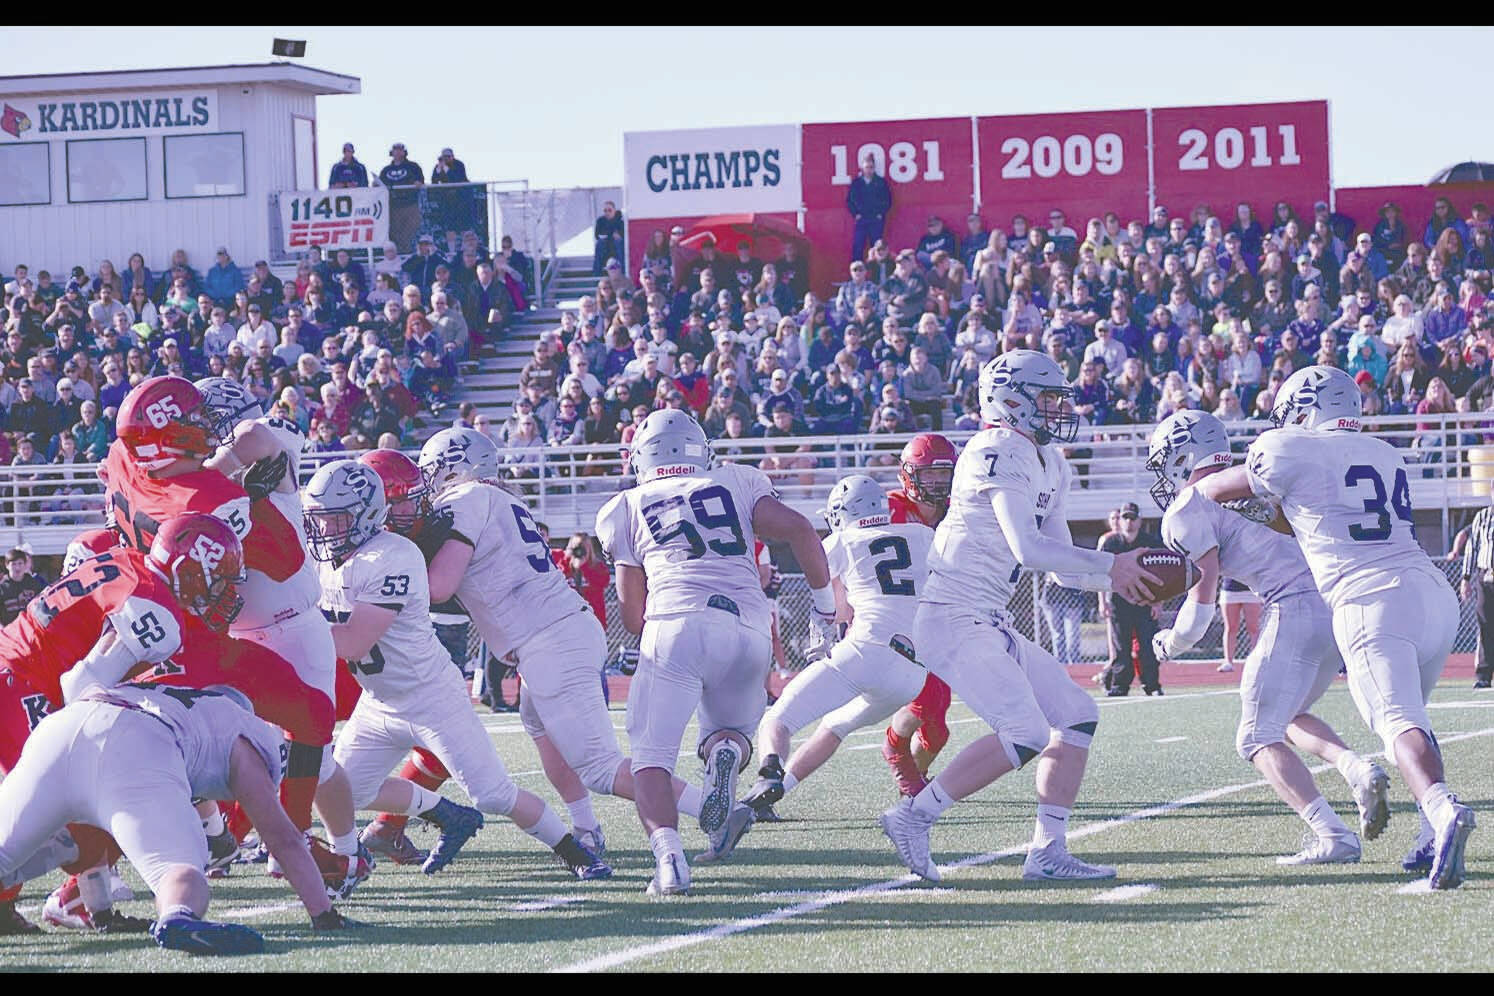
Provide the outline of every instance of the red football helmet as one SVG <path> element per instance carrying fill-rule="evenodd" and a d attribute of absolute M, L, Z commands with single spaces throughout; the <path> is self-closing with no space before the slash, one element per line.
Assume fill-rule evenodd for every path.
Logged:
<path fill-rule="evenodd" d="M 88 529 L 72 539 L 66 547 L 62 570 L 62 574 L 69 574 L 84 560 L 122 545 L 120 534 L 109 528 Z"/>
<path fill-rule="evenodd" d="M 934 433 L 922 433 L 910 440 L 901 451 L 899 476 L 906 494 L 915 500 L 934 505 L 944 505 L 949 501 L 957 453 L 952 445 L 944 436 Z"/>
<path fill-rule="evenodd" d="M 244 602 L 234 586 L 244 578 L 242 545 L 234 531 L 220 519 L 204 513 L 191 513 L 170 518 L 160 526 L 148 555 L 167 577 L 182 609 L 200 617 L 212 630 L 224 631 L 237 616 Z"/>
<path fill-rule="evenodd" d="M 364 452 L 357 460 L 375 472 L 382 482 L 389 511 L 385 526 L 392 531 L 408 537 L 414 536 L 431 512 L 430 491 L 417 464 L 400 451 L 389 449 L 375 449 Z"/>
<path fill-rule="evenodd" d="M 135 461 L 148 470 L 160 469 L 179 457 L 211 457 L 220 442 L 201 393 L 191 382 L 182 377 L 163 376 L 147 379 L 132 389 L 120 406 L 116 421 L 117 436 Z"/>

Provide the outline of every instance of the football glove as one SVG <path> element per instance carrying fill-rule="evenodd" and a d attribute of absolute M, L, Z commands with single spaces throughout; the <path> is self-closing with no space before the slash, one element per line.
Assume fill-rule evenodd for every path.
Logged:
<path fill-rule="evenodd" d="M 627 676 L 631 676 L 635 674 L 639 665 L 640 652 L 637 648 L 624 647 L 620 649 L 617 662 L 617 668 L 620 674 Z"/>
<path fill-rule="evenodd" d="M 257 461 L 245 471 L 242 485 L 252 503 L 271 494 L 285 477 L 289 464 L 289 454 L 283 450 L 272 457 L 267 457 Z"/>
<path fill-rule="evenodd" d="M 1263 524 L 1269 524 L 1276 516 L 1278 508 L 1275 504 L 1265 499 L 1257 497 L 1229 500 L 1222 503 L 1222 507 L 1238 514 L 1251 521 Z"/>
<path fill-rule="evenodd" d="M 806 660 L 811 662 L 829 656 L 831 649 L 840 637 L 839 627 L 833 616 L 827 616 L 812 610 L 810 639 L 806 643 L 804 650 Z"/>
<path fill-rule="evenodd" d="M 1159 630 L 1152 636 L 1151 645 L 1155 657 L 1160 661 L 1172 659 L 1173 653 L 1169 645 L 1169 641 L 1173 631 L 1168 628 Z"/>

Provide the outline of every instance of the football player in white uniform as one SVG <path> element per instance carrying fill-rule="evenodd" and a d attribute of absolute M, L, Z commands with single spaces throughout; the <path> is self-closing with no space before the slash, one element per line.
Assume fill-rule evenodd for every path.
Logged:
<path fill-rule="evenodd" d="M 219 376 L 194 382 L 223 445 L 202 465 L 240 482 L 252 501 L 267 498 L 299 535 L 302 551 L 307 550 L 298 480 L 299 460 L 307 440 L 295 423 L 264 415 L 260 403 L 241 385 Z M 289 578 L 280 581 L 251 568 L 240 588 L 245 606 L 231 627 L 229 636 L 256 642 L 289 661 L 306 684 L 322 691 L 335 703 L 336 655 L 329 626 L 318 608 L 321 589 L 315 565 L 303 553 L 299 567 Z M 318 764 L 316 807 L 331 840 L 332 851 L 347 861 L 348 875 L 340 891 L 345 895 L 372 871 L 371 857 L 358 840 L 351 789 L 346 776 L 337 766 L 330 745 L 319 752 L 308 751 L 305 745 L 292 744 L 291 772 Z M 217 828 L 216 817 L 209 813 L 209 835 Z"/>
<path fill-rule="evenodd" d="M 281 807 L 276 794 L 285 750 L 281 734 L 254 716 L 241 692 L 225 687 L 203 690 L 157 686 L 124 685 L 105 688 L 96 684 L 82 691 L 70 704 L 42 720 L 29 737 L 18 764 L 0 784 L 0 883 L 21 880 L 76 858 L 76 845 L 62 827 L 72 821 L 107 829 L 154 893 L 158 919 L 149 928 L 159 946 L 199 954 L 249 954 L 263 950 L 262 936 L 246 926 L 203 921 L 211 896 L 203 869 L 209 859 L 207 845 L 191 800 L 195 797 L 238 799 L 280 861 L 317 929 L 339 929 L 346 923 L 328 901 L 320 874 L 301 834 Z"/>
<path fill-rule="evenodd" d="M 1158 477 L 1150 492 L 1163 514 L 1161 533 L 1165 545 L 1194 561 L 1201 573 L 1171 628 L 1159 631 L 1152 640 L 1159 659 L 1176 657 L 1201 640 L 1213 619 L 1215 598 L 1221 574 L 1245 584 L 1264 601 L 1260 636 L 1245 663 L 1240 685 L 1241 713 L 1236 742 L 1239 753 L 1259 770 L 1283 801 L 1302 817 L 1313 833 L 1301 852 L 1276 859 L 1283 865 L 1358 862 L 1361 842 L 1325 801 L 1304 763 L 1287 745 L 1295 745 L 1336 766 L 1349 785 L 1359 809 L 1361 834 L 1373 841 L 1389 821 L 1386 772 L 1347 748 L 1330 726 L 1307 711 L 1334 680 L 1342 662 L 1332 635 L 1332 620 L 1294 539 L 1207 499 L 1192 485 L 1231 466 L 1232 456 L 1224 422 L 1207 412 L 1181 411 L 1164 420 L 1153 432 L 1146 466 Z"/>
<path fill-rule="evenodd" d="M 323 611 L 328 615 L 338 655 L 348 661 L 364 691 L 336 742 L 335 757 L 349 776 L 355 806 L 419 815 L 442 830 L 421 870 L 430 875 L 444 867 L 483 825 L 481 811 L 510 817 L 520 828 L 552 849 L 572 872 L 582 879 L 609 877 L 612 870 L 580 846 L 544 800 L 515 786 L 471 705 L 468 689 L 439 642 L 429 615 L 430 604 L 425 559 L 413 541 L 383 528 L 388 511 L 380 475 L 360 462 L 345 459 L 326 464 L 312 478 L 304 491 L 305 528 L 321 578 Z M 406 752 L 419 745 L 433 752 L 478 807 L 460 806 L 405 779 L 387 777 Z"/>
<path fill-rule="evenodd" d="M 1475 825 L 1474 812 L 1449 791 L 1426 704 L 1452 646 L 1460 619 L 1457 598 L 1414 535 L 1409 483 L 1401 453 L 1387 442 L 1360 433 L 1361 401 L 1357 387 L 1346 372 L 1333 367 L 1313 366 L 1295 372 L 1279 388 L 1271 416 L 1278 429 L 1264 433 L 1251 445 L 1245 465 L 1209 476 L 1197 486 L 1204 495 L 1219 502 L 1257 497 L 1279 504 L 1300 545 L 1319 590 L 1332 611 L 1334 637 L 1347 666 L 1350 688 L 1360 711 L 1402 773 L 1431 829 L 1430 887 L 1454 889 L 1463 881 L 1465 843 Z"/>
<path fill-rule="evenodd" d="M 1138 565 L 1141 549 L 1117 555 L 1075 547 L 1062 508 L 1073 474 L 1055 442 L 1072 442 L 1079 422 L 1069 405 L 1071 389 L 1055 361 L 1035 351 L 1013 350 L 994 358 L 980 370 L 979 393 L 984 429 L 968 442 L 957 460 L 950 510 L 935 532 L 926 591 L 917 612 L 914 638 L 920 663 L 943 679 L 994 731 L 969 745 L 913 799 L 905 799 L 882 815 L 882 826 L 908 868 L 923 877 L 937 882 L 939 871 L 930 856 L 930 830 L 944 810 L 1036 757 L 1037 828 L 1022 871 L 1025 879 L 1097 879 L 1114 877 L 1116 869 L 1084 863 L 1066 850 L 1067 822 L 1081 782 L 1098 717 L 1096 702 L 1073 682 L 1060 662 L 1009 624 L 1006 609 L 1022 567 L 1055 573 L 1066 587 L 1117 591 L 1134 602 L 1147 603 L 1158 579 Z"/>
<path fill-rule="evenodd" d="M 606 637 L 595 614 L 560 571 L 525 502 L 498 483 L 498 452 L 487 436 L 467 428 L 451 428 L 435 433 L 422 448 L 419 464 L 435 505 L 433 514 L 452 516 L 447 537 L 429 562 L 430 598 L 437 603 L 455 596 L 495 657 L 514 653 L 523 687 L 520 710 L 522 723 L 537 745 L 547 773 L 562 790 L 581 844 L 597 854 L 605 841 L 586 790 L 632 799 L 634 794 L 633 766 L 620 750 L 597 675 L 606 654 Z M 702 791 L 675 779 L 674 792 L 681 811 L 701 814 Z M 735 842 L 717 828 L 710 853 L 725 858 Z M 580 781 L 563 777 L 568 766 Z M 750 822 L 750 809 L 739 807 Z"/>
<path fill-rule="evenodd" d="M 685 729 L 699 706 L 699 755 L 705 763 L 706 795 L 700 813 L 701 828 L 712 838 L 713 854 L 733 845 L 752 823 L 752 810 L 734 802 L 736 777 L 751 756 L 751 738 L 767 703 L 761 687 L 771 658 L 770 610 L 752 553 L 755 537 L 787 543 L 805 573 L 821 632 L 834 631 L 835 601 L 823 547 L 809 520 L 778 501 L 769 478 L 758 469 L 733 463 L 712 468 L 709 444 L 699 424 L 684 411 L 663 409 L 650 413 L 631 442 L 630 464 L 639 484 L 611 499 L 598 513 L 596 534 L 617 569 L 616 585 L 626 630 L 641 635 L 639 667 L 629 692 L 628 719 L 638 811 L 656 857 L 656 872 L 648 891 L 662 895 L 688 892 L 691 877 L 677 831 L 677 812 L 670 782 Z"/>
<path fill-rule="evenodd" d="M 819 645 L 807 654 L 820 657 L 787 687 L 759 724 L 758 739 L 764 758 L 758 779 L 743 801 L 759 812 L 776 803 L 828 759 L 851 731 L 885 720 L 920 693 L 928 673 L 917 664 L 912 636 L 919 595 L 926 584 L 928 552 L 935 533 L 920 522 L 892 524 L 888 497 L 881 485 L 866 475 L 853 475 L 838 482 L 829 494 L 824 515 L 833 532 L 822 542 L 841 616 L 851 622 L 845 636 L 831 648 Z M 793 733 L 824 717 L 817 731 L 791 756 L 787 756 Z"/>

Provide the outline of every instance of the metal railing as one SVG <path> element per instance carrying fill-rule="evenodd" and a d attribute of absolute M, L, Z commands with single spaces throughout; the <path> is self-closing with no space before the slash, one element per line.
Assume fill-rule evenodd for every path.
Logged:
<path fill-rule="evenodd" d="M 1452 512 L 1489 503 L 1494 475 L 1494 411 L 1462 414 L 1367 418 L 1365 430 L 1400 447 L 1408 467 L 1412 504 L 1422 515 L 1441 514 L 1444 550 L 1450 539 Z M 719 439 L 711 443 L 717 460 L 753 464 L 769 474 L 785 502 L 807 515 L 819 510 L 834 482 L 851 473 L 865 473 L 891 487 L 897 483 L 899 452 L 913 434 L 866 434 L 862 435 Z M 595 514 L 610 497 L 633 483 L 626 471 L 625 446 L 611 445 L 501 447 L 502 475 L 556 535 L 594 529 Z M 64 465 L 0 466 L 0 546 L 29 542 L 37 553 L 59 553 L 74 533 L 101 523 L 102 495 L 93 463 Z M 1065 448 L 1075 471 L 1075 487 L 1065 498 L 1065 513 L 1072 521 L 1097 521 L 1122 502 L 1135 500 L 1151 513 L 1148 489 L 1154 478 L 1143 466 L 1152 425 L 1082 427 L 1078 441 Z M 1241 454 L 1266 423 L 1249 421 L 1226 423 L 1237 453 Z M 304 480 L 326 459 L 357 453 L 307 454 L 300 460 Z M 973 432 L 944 433 L 959 447 Z"/>

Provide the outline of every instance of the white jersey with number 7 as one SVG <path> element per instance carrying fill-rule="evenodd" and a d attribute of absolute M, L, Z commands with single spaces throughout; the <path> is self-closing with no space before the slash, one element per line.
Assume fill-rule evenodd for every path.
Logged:
<path fill-rule="evenodd" d="M 1402 571 L 1430 566 L 1429 557 L 1415 537 L 1408 475 L 1400 450 L 1374 437 L 1346 431 L 1323 432 L 1285 426 L 1262 434 L 1250 447 L 1245 465 L 1253 493 L 1277 500 L 1296 535 L 1320 592 L 1334 610 L 1359 598 L 1397 587 Z"/>

